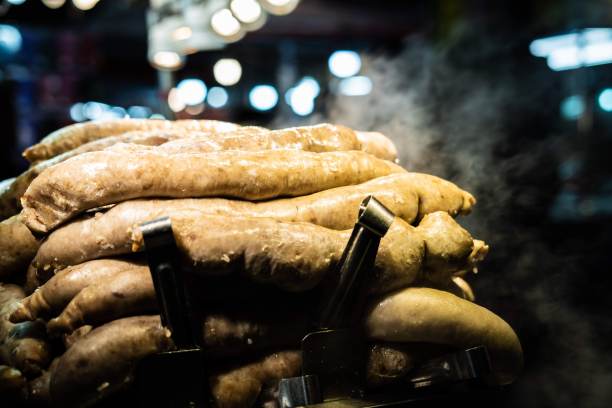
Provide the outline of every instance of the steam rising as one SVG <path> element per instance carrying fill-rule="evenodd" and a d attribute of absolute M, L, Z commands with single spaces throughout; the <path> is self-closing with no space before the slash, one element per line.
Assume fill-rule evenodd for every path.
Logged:
<path fill-rule="evenodd" d="M 329 97 L 326 114 L 311 118 L 311 123 L 326 122 L 343 124 L 356 129 L 381 131 L 395 142 L 401 155 L 401 164 L 410 170 L 430 173 L 449 179 L 476 195 L 478 203 L 473 214 L 458 220 L 476 236 L 491 244 L 491 253 L 478 275 L 468 280 L 474 286 L 478 303 L 493 310 L 507 320 L 516 330 L 524 345 L 526 364 L 524 374 L 503 399 L 510 406 L 571 406 L 605 407 L 612 398 L 612 358 L 602 358 L 602 342 L 595 338 L 594 324 L 612 326 L 580 314 L 570 302 L 571 282 L 580 271 L 567 248 L 556 249 L 542 238 L 550 199 L 555 192 L 553 140 L 532 141 L 509 154 L 503 154 L 504 146 L 512 142 L 509 126 L 512 119 L 508 113 L 514 103 L 526 103 L 512 86 L 512 81 L 497 77 L 494 81 L 478 77 L 472 69 L 461 69 L 454 66 L 446 52 L 417 41 L 405 44 L 404 51 L 392 58 L 382 56 L 366 58 L 363 71 L 374 82 L 374 90 L 366 97 Z M 286 118 L 278 118 L 276 127 L 296 125 Z"/>

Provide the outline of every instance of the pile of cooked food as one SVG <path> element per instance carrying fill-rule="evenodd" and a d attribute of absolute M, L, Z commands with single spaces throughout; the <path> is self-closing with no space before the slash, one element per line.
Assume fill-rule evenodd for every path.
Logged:
<path fill-rule="evenodd" d="M 154 286 L 146 261 L 140 223 L 170 216 L 182 266 L 194 278 L 189 287 L 202 314 L 201 334 L 210 393 L 214 407 L 273 406 L 279 379 L 301 374 L 300 340 L 308 331 L 322 296 L 337 283 L 338 265 L 364 198 L 372 194 L 397 216 L 381 243 L 371 272 L 362 324 L 368 345 L 367 384 L 373 389 L 407 381 L 412 369 L 427 360 L 457 350 L 484 344 L 488 350 L 496 384 L 512 383 L 522 368 L 522 350 L 517 336 L 504 320 L 476 303 L 467 279 L 490 248 L 459 225 L 455 218 L 469 213 L 477 200 L 453 183 L 431 175 L 411 172 L 398 165 L 395 144 L 381 133 L 355 131 L 344 126 L 324 124 L 275 130 L 208 120 L 167 121 L 126 119 L 70 125 L 54 132 L 23 153 L 32 166 L 24 173 L 0 184 L 0 368 L 0 399 L 30 406 L 63 407 L 93 405 L 129 392 L 139 360 L 174 347 L 170 331 L 161 324 Z"/>

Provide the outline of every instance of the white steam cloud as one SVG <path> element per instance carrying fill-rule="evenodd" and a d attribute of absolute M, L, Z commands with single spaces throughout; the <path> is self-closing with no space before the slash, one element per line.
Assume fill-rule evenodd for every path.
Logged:
<path fill-rule="evenodd" d="M 594 335 L 594 325 L 612 325 L 582 315 L 571 303 L 567 296 L 572 290 L 570 277 L 580 271 L 569 254 L 560 254 L 541 238 L 547 210 L 546 194 L 554 190 L 554 153 L 552 139 L 541 138 L 506 155 L 498 153 L 510 140 L 508 108 L 520 98 L 519 91 L 513 89 L 511 80 L 479 78 L 473 70 L 454 67 L 445 51 L 417 40 L 407 42 L 403 51 L 395 57 L 373 56 L 365 59 L 363 72 L 372 79 L 374 87 L 371 95 L 359 97 L 328 96 L 324 113 L 310 118 L 309 123 L 327 122 L 343 124 L 356 129 L 380 131 L 392 139 L 399 149 L 401 164 L 411 171 L 425 172 L 447 178 L 475 194 L 478 200 L 474 213 L 458 220 L 476 236 L 490 243 L 492 251 L 480 274 L 472 279 L 478 301 L 504 317 L 524 339 L 526 364 L 524 373 L 507 397 L 508 406 L 574 406 L 605 407 L 612 398 L 612 362 L 612 357 L 602 358 L 602 343 Z M 294 119 L 279 117 L 274 127 L 296 125 Z M 531 223 L 525 221 L 524 211 L 535 214 Z M 532 185 L 524 182 L 531 177 L 539 181 Z M 516 223 L 514 217 L 518 214 L 523 223 Z M 553 168 L 552 177 L 543 170 Z"/>

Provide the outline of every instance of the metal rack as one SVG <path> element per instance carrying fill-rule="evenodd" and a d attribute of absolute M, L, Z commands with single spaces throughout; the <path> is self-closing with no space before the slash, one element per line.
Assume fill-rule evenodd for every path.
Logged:
<path fill-rule="evenodd" d="M 456 384 L 485 385 L 489 383 L 491 370 L 487 349 L 481 346 L 453 353 L 430 361 L 411 371 L 410 376 L 401 385 L 373 394 L 365 387 L 366 345 L 359 321 L 363 311 L 369 277 L 368 272 L 374 264 L 380 241 L 393 222 L 394 215 L 373 197 L 369 196 L 361 204 L 357 221 L 339 263 L 338 282 L 330 297 L 323 302 L 320 314 L 311 331 L 302 339 L 302 376 L 282 379 L 279 384 L 279 407 L 286 408 L 304 406 L 322 408 L 414 407 L 429 406 L 445 396 Z M 177 350 L 158 354 L 145 359 L 139 364 L 135 375 L 144 406 L 181 407 L 206 407 L 210 405 L 210 399 L 200 336 L 197 324 L 201 319 L 192 307 L 186 283 L 189 277 L 178 263 L 179 253 L 174 238 L 170 219 L 166 217 L 141 225 L 147 257 L 160 307 L 162 324 L 170 330 Z"/>

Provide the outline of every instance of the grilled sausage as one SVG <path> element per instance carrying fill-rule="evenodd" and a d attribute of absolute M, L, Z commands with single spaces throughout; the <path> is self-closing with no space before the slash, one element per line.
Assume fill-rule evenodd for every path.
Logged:
<path fill-rule="evenodd" d="M 116 136 L 111 136 L 107 137 L 87 143 L 46 160 L 42 160 L 32 164 L 30 168 L 14 179 L 4 190 L 0 187 L 0 218 L 7 217 L 17 214 L 21 209 L 21 198 L 33 180 L 46 169 L 54 165 L 62 162 L 70 158 L 86 152 L 99 151 L 118 143 L 127 143 L 141 145 L 148 145 L 152 146 L 159 145 L 180 137 L 188 137 L 188 132 L 184 130 L 170 130 L 138 131 L 134 131 Z"/>
<path fill-rule="evenodd" d="M 125 239 L 126 233 L 139 224 L 164 216 L 178 216 L 182 213 L 192 213 L 196 211 L 204 216 L 215 214 L 234 216 L 267 217 L 283 221 L 303 221 L 338 230 L 351 228 L 356 220 L 360 202 L 371 193 L 399 217 L 410 223 L 421 220 L 426 214 L 437 211 L 447 211 L 452 215 L 469 213 L 475 201 L 473 196 L 451 183 L 433 176 L 416 173 L 401 173 L 375 179 L 362 184 L 335 188 L 306 196 L 260 202 L 252 202 L 215 198 L 155 200 L 135 200 L 121 203 L 106 212 L 70 223 L 52 232 L 42 245 L 33 262 L 39 270 L 47 268 L 62 268 L 66 265 L 74 265 L 87 260 L 129 251 L 129 242 Z"/>
<path fill-rule="evenodd" d="M 38 249 L 40 244 L 39 240 L 34 237 L 30 231 L 22 222 L 20 214 L 0 222 L 0 280 L 4 281 L 8 279 L 13 278 L 20 272 L 25 272 L 28 265 L 34 257 Z"/>
<path fill-rule="evenodd" d="M 60 406 L 77 406 L 90 404 L 129 384 L 131 371 L 135 363 L 147 356 L 170 348 L 172 344 L 168 330 L 162 327 L 158 316 L 138 316 L 117 320 L 95 329 L 75 343 L 60 357 L 56 366 L 51 370 L 50 381 L 50 395 L 54 404 Z"/>
<path fill-rule="evenodd" d="M 3 220 L 14 215 L 18 213 L 21 207 L 21 205 L 15 201 L 14 196 L 11 191 L 16 180 L 16 178 L 11 178 L 1 181 L 0 182 L 0 220 Z"/>
<path fill-rule="evenodd" d="M 141 131 L 181 129 L 195 131 L 218 132 L 237 130 L 239 126 L 231 123 L 209 120 L 186 120 L 176 121 L 133 119 L 121 119 L 109 121 L 94 121 L 70 125 L 55 131 L 44 138 L 37 144 L 26 149 L 22 155 L 30 162 L 46 160 L 95 140 L 110 136 L 116 136 L 131 131 Z"/>
<path fill-rule="evenodd" d="M 9 320 L 9 315 L 14 309 L 18 301 L 24 297 L 24 292 L 19 286 L 0 283 L 0 361 L 9 366 L 14 367 L 29 377 L 39 374 L 47 365 L 50 360 L 50 353 L 49 346 L 45 338 L 44 325 L 41 321 L 12 324 Z"/>
<path fill-rule="evenodd" d="M 133 131 L 116 136 L 110 136 L 87 143 L 49 159 L 35 163 L 29 169 L 7 185 L 5 192 L 0 185 L 0 204 L 0 216 L 8 217 L 17 213 L 21 208 L 20 200 L 30 184 L 40 173 L 51 166 L 83 153 L 101 150 L 119 144 L 127 144 L 141 146 L 163 146 L 160 150 L 169 153 L 194 152 L 208 152 L 230 150 L 250 151 L 288 149 L 316 152 L 356 150 L 362 150 L 384 159 L 395 160 L 397 152 L 392 142 L 383 135 L 373 132 L 355 132 L 343 126 L 322 124 L 314 126 L 308 126 L 271 131 L 257 127 L 244 127 L 233 131 L 220 133 L 200 132 L 177 128 L 163 130 Z M 129 151 L 129 146 L 120 147 Z M 131 147 L 142 151 L 142 147 Z"/>
<path fill-rule="evenodd" d="M 59 317 L 52 319 L 48 322 L 47 327 L 50 333 L 65 332 L 69 333 L 85 324 L 95 324 L 104 323 L 120 317 L 144 314 L 155 312 L 157 308 L 157 301 L 149 267 L 141 266 L 111 276 L 83 289 L 71 300 L 66 308 Z"/>
<path fill-rule="evenodd" d="M 283 223 L 263 218 L 259 219 L 212 217 L 207 219 L 195 218 L 173 219 L 173 228 L 179 249 L 187 256 L 186 264 L 204 275 L 219 275 L 242 274 L 257 282 L 271 283 L 286 290 L 301 291 L 311 289 L 335 270 L 351 231 L 338 232 L 309 224 L 293 223 Z M 392 225 L 387 235 L 383 237 L 372 273 L 371 291 L 380 293 L 406 286 L 425 276 L 449 282 L 453 271 L 445 266 L 443 270 L 430 270 L 431 266 L 438 266 L 440 257 L 456 263 L 457 268 L 470 261 L 472 238 L 445 213 L 434 213 L 425 218 L 439 215 L 447 223 L 435 222 L 435 236 L 428 229 L 428 224 L 414 228 L 398 218 Z M 125 272 L 83 289 L 68 305 L 59 317 L 50 321 L 47 328 L 52 331 L 68 332 L 84 324 L 103 322 L 132 313 L 141 314 L 155 310 L 155 294 L 150 274 L 146 268 Z M 445 245 L 442 252 L 436 252 L 436 246 L 428 243 L 441 237 L 456 235 L 456 229 L 465 233 L 452 246 Z M 141 247 L 141 238 L 137 232 L 134 245 Z M 463 264 L 458 263 L 463 256 Z"/>
<path fill-rule="evenodd" d="M 263 385 L 276 382 L 283 378 L 299 375 L 301 364 L 301 352 L 292 350 L 279 352 L 268 355 L 244 365 L 210 377 L 211 393 L 217 408 L 231 408 L 252 407 L 263 388 Z"/>
<path fill-rule="evenodd" d="M 140 146 L 154 146 L 163 145 L 162 151 L 169 153 L 194 152 L 208 152 L 228 150 L 256 151 L 286 149 L 319 152 L 330 151 L 363 150 L 385 159 L 394 160 L 397 153 L 392 143 L 382 135 L 371 132 L 359 133 L 359 137 L 354 131 L 342 126 L 322 124 L 314 126 L 308 126 L 271 131 L 257 127 L 245 127 L 229 132 L 216 133 L 195 131 L 176 127 L 163 130 L 133 131 L 92 141 L 49 159 L 35 163 L 25 172 L 8 185 L 5 192 L 0 187 L 0 202 L 7 202 L 6 211 L 0 206 L 0 215 L 10 216 L 16 214 L 21 208 L 20 200 L 30 183 L 43 171 L 51 166 L 83 153 L 97 151 L 119 144 L 126 144 Z M 121 146 L 123 150 L 133 148 L 142 151 L 142 147 Z"/>
<path fill-rule="evenodd" d="M 511 327 L 503 320 L 485 308 L 446 292 L 433 289 L 410 287 L 385 298 L 374 305 L 368 315 L 366 321 L 367 331 L 371 339 L 398 342 L 422 342 L 451 345 L 462 348 L 472 347 L 482 345 L 486 346 L 490 355 L 494 376 L 499 385 L 513 382 L 522 368 L 523 360 L 520 342 Z"/>
<path fill-rule="evenodd" d="M 81 338 L 60 358 L 58 364 L 51 371 L 51 395 L 55 404 L 74 405 L 99 400 L 131 382 L 133 366 L 144 356 L 173 347 L 167 334 L 159 325 L 159 316 L 141 316 L 117 320 L 100 327 Z M 496 324 L 501 320 L 488 312 L 482 325 L 491 324 L 490 331 L 479 331 L 466 343 L 464 335 L 474 327 L 473 320 L 484 316 L 474 309 L 466 311 L 473 313 L 454 322 L 455 301 L 448 303 L 434 289 L 423 295 L 428 299 L 429 305 L 435 307 L 433 314 L 449 314 L 436 328 L 441 340 L 436 337 L 427 321 L 420 324 L 416 323 L 422 315 L 419 307 L 410 327 L 405 324 L 399 326 L 393 331 L 369 333 L 378 339 L 369 349 L 367 371 L 369 386 L 379 386 L 399 381 L 406 376 L 414 365 L 468 344 L 486 344 L 491 351 L 495 370 L 500 370 L 500 358 L 511 359 L 517 357 L 515 347 L 492 347 L 494 338 L 504 339 L 509 333 L 505 326 Z M 280 378 L 294 376 L 299 373 L 301 366 L 300 352 L 289 349 L 238 360 L 224 359 L 225 363 L 212 365 L 209 380 L 213 398 L 217 407 L 241 407 L 252 406 L 264 387 L 274 385 Z M 399 338 L 435 338 L 431 343 L 390 343 L 386 341 Z M 404 320 L 410 319 L 410 314 L 404 313 L 400 316 L 386 317 Z M 457 332 L 452 338 L 447 335 L 454 328 Z M 368 323 L 377 318 L 370 314 Z M 388 299 L 396 303 L 394 296 Z"/>
<path fill-rule="evenodd" d="M 393 142 L 384 135 L 378 132 L 369 132 L 355 131 L 357 137 L 361 144 L 361 150 L 378 157 L 397 162 L 398 158 L 398 154 L 397 149 Z"/>
<path fill-rule="evenodd" d="M 227 368 L 223 368 L 210 377 L 212 395 L 217 407 L 229 408 L 248 407 L 257 406 L 254 404 L 267 396 L 261 394 L 266 388 L 276 388 L 280 379 L 299 375 L 302 363 L 301 352 L 294 350 L 283 350 L 254 358 L 240 364 L 234 363 Z M 454 348 L 432 344 L 422 344 L 418 343 L 410 344 L 376 343 L 368 347 L 366 376 L 368 386 L 373 388 L 395 383 L 400 383 L 409 373 L 412 368 L 428 359 L 437 357 L 447 353 Z M 274 394 L 275 392 L 266 389 L 265 393 Z"/>
<path fill-rule="evenodd" d="M 151 151 L 125 153 L 107 150 L 82 154 L 48 169 L 34 180 L 22 198 L 24 223 L 31 229 L 40 232 L 47 232 L 85 210 L 138 197 L 203 197 L 226 196 L 254 200 L 260 200 L 282 196 L 298 196 L 346 185 L 358 184 L 378 177 L 405 171 L 401 167 L 358 151 L 317 153 L 283 150 L 259 152 L 245 152 L 189 153 L 172 155 Z"/>
<path fill-rule="evenodd" d="M 40 316 L 47 316 L 64 308 L 80 291 L 93 283 L 105 278 L 111 278 L 124 271 L 133 271 L 147 267 L 129 261 L 117 259 L 98 259 L 69 267 L 56 274 L 44 285 L 27 297 L 20 301 L 10 316 L 10 320 L 14 323 L 29 320 L 33 320 Z"/>
<path fill-rule="evenodd" d="M 20 371 L 12 367 L 4 365 L 0 365 L 0 398 L 3 403 L 10 404 L 11 401 L 23 400 L 27 392 L 26 389 L 27 381 Z"/>

